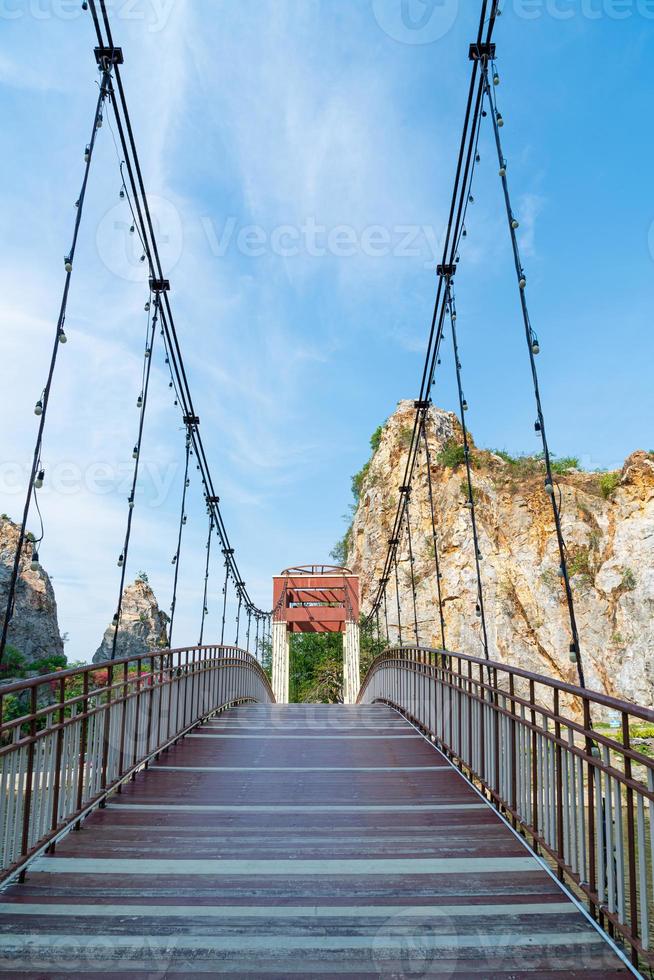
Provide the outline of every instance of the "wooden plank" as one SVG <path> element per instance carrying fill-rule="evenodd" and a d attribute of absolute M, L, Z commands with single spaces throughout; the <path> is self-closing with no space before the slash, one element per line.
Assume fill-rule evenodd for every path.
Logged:
<path fill-rule="evenodd" d="M 58 846 L 56 855 L 36 860 L 24 884 L 11 886 L 0 897 L 0 972 L 23 978 L 171 976 L 201 978 L 226 972 L 233 976 L 424 976 L 610 978 L 629 975 L 627 967 L 519 840 L 442 755 L 386 706 L 272 706 L 237 707 L 167 753 Z"/>

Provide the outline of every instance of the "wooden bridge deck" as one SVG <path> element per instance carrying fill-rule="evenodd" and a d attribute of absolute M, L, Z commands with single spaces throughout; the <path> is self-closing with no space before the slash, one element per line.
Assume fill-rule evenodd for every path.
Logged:
<path fill-rule="evenodd" d="M 12 886 L 1 895 L 0 971 L 20 978 L 94 977 L 213 977 L 221 973 L 251 977 L 340 976 L 401 978 L 434 976 L 604 978 L 628 975 L 630 971 L 520 841 L 447 761 L 392 710 L 381 706 L 252 706 L 231 710 L 189 736 L 60 844 L 55 855 L 36 859 L 24 884 Z"/>

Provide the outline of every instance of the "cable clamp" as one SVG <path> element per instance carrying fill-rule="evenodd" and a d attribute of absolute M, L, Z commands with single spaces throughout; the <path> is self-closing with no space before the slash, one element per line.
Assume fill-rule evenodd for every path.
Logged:
<path fill-rule="evenodd" d="M 170 290 L 170 282 L 166 279 L 162 279 L 150 278 L 149 282 L 150 290 L 153 292 L 158 293 Z"/>
<path fill-rule="evenodd" d="M 470 45 L 469 52 L 469 61 L 494 60 L 496 55 L 496 47 L 495 43 L 481 42 L 475 42 Z"/>
<path fill-rule="evenodd" d="M 192 415 L 183 415 L 183 423 L 188 427 L 196 427 L 199 425 L 200 421 L 199 417 Z"/>
<path fill-rule="evenodd" d="M 428 410 L 432 402 L 428 399 L 426 400 L 414 400 L 414 408 L 417 410 L 424 411 Z"/>
<path fill-rule="evenodd" d="M 456 264 L 437 264 L 437 275 L 440 277 L 450 278 L 454 277 L 456 270 Z"/>
<path fill-rule="evenodd" d="M 399 492 L 404 495 L 410 495 L 411 491 L 411 485 L 403 485 L 399 487 Z"/>
<path fill-rule="evenodd" d="M 122 65 L 124 61 L 122 49 L 119 47 L 95 47 L 94 52 L 97 64 L 101 67 L 105 67 L 108 65 Z"/>
<path fill-rule="evenodd" d="M 206 500 L 208 504 L 217 504 L 220 502 L 220 498 L 217 496 L 208 496 L 207 495 Z"/>

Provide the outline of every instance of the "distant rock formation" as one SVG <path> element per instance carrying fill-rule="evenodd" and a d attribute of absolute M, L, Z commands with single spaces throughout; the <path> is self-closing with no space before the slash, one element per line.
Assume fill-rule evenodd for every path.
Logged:
<path fill-rule="evenodd" d="M 24 544 L 19 567 L 19 575 L 15 596 L 14 612 L 8 634 L 8 643 L 22 654 L 29 663 L 55 655 L 64 656 L 64 644 L 59 628 L 54 592 L 49 576 L 40 565 L 36 570 L 30 569 L 34 547 L 29 537 Z M 0 628 L 4 619 L 9 587 L 20 529 L 20 527 L 4 515 L 0 520 Z"/>
<path fill-rule="evenodd" d="M 167 627 L 170 619 L 159 607 L 155 595 L 145 579 L 140 578 L 124 589 L 122 603 L 120 624 L 117 639 L 115 659 L 142 655 L 164 648 L 168 645 Z M 100 663 L 111 659 L 113 646 L 114 626 L 110 624 L 105 631 L 103 639 L 93 658 L 93 663 Z"/>
<path fill-rule="evenodd" d="M 555 477 L 561 496 L 562 521 L 588 687 L 649 706 L 654 699 L 654 454 L 638 451 L 629 456 L 620 473 L 581 472 L 572 466 Z M 543 488 L 543 465 L 536 457 L 521 459 L 474 448 L 473 480 L 491 658 L 575 684 L 577 667 L 569 662 L 569 628 L 551 507 Z M 462 463 L 460 424 L 454 415 L 432 407 L 428 427 L 435 510 L 437 516 L 447 648 L 482 657 L 479 619 L 475 616 L 476 582 L 464 467 Z M 392 529 L 415 413 L 413 402 L 403 401 L 382 429 L 379 447 L 362 474 L 357 511 L 347 541 L 347 563 L 361 578 L 363 612 L 368 610 L 377 586 Z M 410 504 L 420 641 L 423 645 L 440 646 L 431 523 L 424 453 L 416 470 Z M 413 608 L 410 571 L 405 536 L 399 573 L 401 614 L 405 640 L 413 643 Z M 392 575 L 387 606 L 392 642 L 397 636 L 397 606 Z"/>

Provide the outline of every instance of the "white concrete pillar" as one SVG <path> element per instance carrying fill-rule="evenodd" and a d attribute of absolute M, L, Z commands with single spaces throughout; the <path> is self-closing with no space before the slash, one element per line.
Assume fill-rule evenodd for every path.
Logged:
<path fill-rule="evenodd" d="M 343 699 L 345 704 L 356 704 L 360 683 L 360 649 L 359 624 L 355 622 L 346 622 L 343 637 L 343 648 L 344 652 L 343 667 Z"/>
<path fill-rule="evenodd" d="M 289 667 L 290 645 L 286 622 L 273 622 L 272 627 L 272 688 L 277 704 L 289 704 Z"/>

